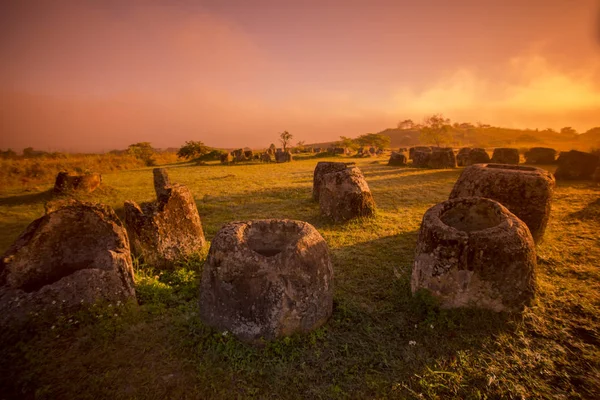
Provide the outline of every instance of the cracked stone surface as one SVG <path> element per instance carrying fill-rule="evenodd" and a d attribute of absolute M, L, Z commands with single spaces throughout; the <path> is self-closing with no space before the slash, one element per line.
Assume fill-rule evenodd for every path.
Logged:
<path fill-rule="evenodd" d="M 485 197 L 498 201 L 507 208 L 527 225 L 535 241 L 539 243 L 542 239 L 551 213 L 552 201 L 555 185 L 555 178 L 546 170 L 534 167 L 497 164 L 478 164 L 465 168 L 456 183 L 450 195 L 450 199 L 461 197 Z"/>
<path fill-rule="evenodd" d="M 257 220 L 245 222 L 235 222 L 225 225 L 213 239 L 203 271 L 200 296 L 200 315 L 204 323 L 222 331 L 229 331 L 241 340 L 255 342 L 262 338 L 269 340 L 298 333 L 308 332 L 323 325 L 332 314 L 333 300 L 333 271 L 327 244 L 315 228 L 306 222 L 289 220 Z"/>
<path fill-rule="evenodd" d="M 58 313 L 62 311 L 75 311 L 85 304 L 89 305 L 99 300 L 114 302 L 135 298 L 132 262 L 126 230 L 112 209 L 105 205 L 77 202 L 70 202 L 62 208 L 55 210 L 32 222 L 0 259 L 0 325 L 26 322 L 32 313 Z"/>
<path fill-rule="evenodd" d="M 429 209 L 423 217 L 416 248 L 411 280 L 411 289 L 413 293 L 422 289 L 429 291 L 445 308 L 472 307 L 484 308 L 499 311 L 518 312 L 531 301 L 535 292 L 535 276 L 536 258 L 534 241 L 526 225 L 506 208 L 494 200 L 476 197 L 448 200 Z"/>

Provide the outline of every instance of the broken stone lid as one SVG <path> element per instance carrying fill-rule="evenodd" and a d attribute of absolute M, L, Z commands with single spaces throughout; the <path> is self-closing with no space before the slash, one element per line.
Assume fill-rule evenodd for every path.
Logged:
<path fill-rule="evenodd" d="M 450 308 L 461 307 L 474 307 L 485 308 L 497 311 L 519 311 L 533 298 L 535 285 L 534 271 L 536 264 L 536 257 L 534 243 L 527 226 L 506 208 L 494 200 L 478 197 L 450 199 L 429 209 L 424 215 L 417 243 L 411 281 L 411 287 L 413 294 L 421 289 L 426 290 L 440 300 L 442 307 Z"/>
<path fill-rule="evenodd" d="M 312 225 L 301 221 L 271 219 L 229 223 L 218 232 L 212 241 L 202 277 L 200 299 L 200 317 L 206 324 L 222 331 L 231 332 L 242 341 L 255 342 L 262 338 L 269 340 L 299 332 L 308 332 L 323 325 L 331 315 L 333 304 L 333 271 L 326 242 Z"/>

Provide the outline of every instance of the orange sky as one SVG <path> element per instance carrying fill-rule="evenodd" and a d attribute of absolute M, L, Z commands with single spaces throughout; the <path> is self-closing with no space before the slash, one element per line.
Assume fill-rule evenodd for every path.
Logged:
<path fill-rule="evenodd" d="M 406 118 L 420 121 L 424 115 L 441 112 L 454 121 L 483 122 L 506 127 L 555 128 L 571 125 L 581 132 L 600 124 L 600 2 L 595 0 L 459 0 L 389 1 L 369 0 L 239 1 L 133 0 L 25 1 L 12 0 L 0 2 L 0 148 L 32 146 L 39 149 L 69 151 L 105 151 L 140 141 L 149 141 L 156 147 L 178 147 L 187 140 L 201 140 L 209 145 L 225 147 L 266 146 L 277 139 L 278 132 L 288 130 L 296 140 L 323 141 L 383 130 Z"/>

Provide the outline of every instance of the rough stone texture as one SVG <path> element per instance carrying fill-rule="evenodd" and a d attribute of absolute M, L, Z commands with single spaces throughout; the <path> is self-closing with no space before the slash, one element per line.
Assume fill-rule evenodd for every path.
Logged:
<path fill-rule="evenodd" d="M 417 150 L 413 152 L 412 161 L 413 159 L 412 165 L 413 167 L 424 168 L 428 167 L 430 158 L 431 158 L 432 153 L 431 149 L 427 149 L 429 150 Z"/>
<path fill-rule="evenodd" d="M 543 169 L 534 167 L 518 166 L 502 164 L 478 164 L 465 168 L 455 185 L 450 195 L 450 199 L 462 197 L 486 197 L 497 201 L 507 208 L 527 225 L 535 241 L 539 242 L 543 236 L 550 216 L 552 200 L 555 184 L 554 176 Z"/>
<path fill-rule="evenodd" d="M 162 198 L 160 197 L 168 196 L 168 189 L 171 185 L 169 179 L 166 169 L 162 168 L 154 168 L 153 171 L 154 181 L 154 185 L 155 191 L 157 198 Z"/>
<path fill-rule="evenodd" d="M 526 225 L 507 209 L 496 201 L 484 198 L 471 197 L 448 200 L 429 209 L 424 215 L 417 244 L 411 280 L 412 293 L 424 288 L 441 301 L 442 307 L 451 308 L 471 306 L 499 311 L 520 311 L 534 297 L 536 256 L 534 242 Z"/>
<path fill-rule="evenodd" d="M 405 154 L 394 152 L 392 152 L 389 160 L 388 163 L 389 166 L 406 166 L 408 160 Z"/>
<path fill-rule="evenodd" d="M 179 184 L 174 184 L 166 189 L 167 194 L 161 197 L 155 202 L 139 205 L 132 201 L 125 202 L 125 220 L 132 248 L 135 254 L 142 256 L 145 262 L 157 268 L 169 269 L 174 267 L 175 262 L 201 250 L 206 244 L 199 214 L 192 194 L 188 188 Z"/>
<path fill-rule="evenodd" d="M 368 217 L 374 215 L 375 205 L 373 197 L 366 181 L 362 173 L 358 167 L 350 167 L 338 172 L 334 172 L 323 175 L 322 182 L 319 191 L 319 202 L 321 213 L 325 216 L 330 218 L 335 222 L 343 222 L 356 217 Z"/>
<path fill-rule="evenodd" d="M 91 193 L 100 186 L 102 180 L 100 174 L 94 173 L 79 175 L 70 173 L 65 171 L 62 171 L 58 173 L 55 181 L 54 192 L 58 194 L 66 194 L 77 191 Z"/>
<path fill-rule="evenodd" d="M 457 162 L 457 166 L 466 166 L 468 165 L 469 155 L 470 151 L 471 152 L 472 148 L 466 147 L 465 148 L 461 148 L 458 152 L 456 156 Z"/>
<path fill-rule="evenodd" d="M 503 164 L 509 164 L 518 165 L 520 160 L 518 149 L 514 148 L 497 148 L 494 149 L 491 161 L 492 163 Z"/>
<path fill-rule="evenodd" d="M 574 150 L 561 153 L 558 159 L 558 167 L 555 173 L 556 180 L 564 180 L 591 179 L 599 163 L 600 157 L 593 154 Z"/>
<path fill-rule="evenodd" d="M 533 164 L 553 164 L 556 160 L 557 152 L 555 149 L 542 147 L 533 147 L 525 153 L 526 163 Z"/>
<path fill-rule="evenodd" d="M 319 197 L 321 184 L 323 180 L 323 176 L 328 173 L 337 172 L 347 169 L 347 164 L 340 162 L 318 162 L 314 170 L 313 177 L 313 187 L 312 196 L 314 201 L 319 202 Z"/>
<path fill-rule="evenodd" d="M 313 226 L 305 222 L 288 220 L 258 220 L 246 222 L 236 222 L 225 225 L 213 239 L 203 271 L 200 298 L 200 315 L 204 323 L 217 329 L 229 331 L 241 340 L 255 342 L 263 338 L 269 340 L 298 333 L 308 332 L 323 325 L 332 314 L 333 300 L 333 271 L 326 242 Z"/>
<path fill-rule="evenodd" d="M 409 159 L 413 159 L 414 157 L 414 153 L 417 151 L 424 151 L 429 152 L 431 151 L 431 147 L 427 146 L 417 146 L 409 148 Z"/>
<path fill-rule="evenodd" d="M 275 156 L 276 156 L 276 162 L 278 163 L 291 162 L 293 158 L 292 155 L 292 153 L 288 150 L 284 151 L 286 152 L 277 152 Z"/>
<path fill-rule="evenodd" d="M 488 153 L 482 148 L 474 148 L 469 152 L 468 157 L 467 164 L 464 166 L 468 166 L 476 164 L 482 164 L 489 163 L 491 159 L 490 158 Z"/>
<path fill-rule="evenodd" d="M 72 202 L 64 207 L 33 221 L 5 253 L 0 261 L 0 325 L 1 329 L 27 322 L 33 314 L 58 314 L 62 312 L 74 312 L 84 304 L 88 305 L 100 300 L 115 302 L 135 297 L 132 262 L 127 234 L 121 222 L 110 207 L 97 204 Z"/>
<path fill-rule="evenodd" d="M 457 163 L 456 156 L 452 148 L 436 148 L 430 155 L 427 165 L 430 168 L 434 169 L 455 168 L 457 167 Z"/>

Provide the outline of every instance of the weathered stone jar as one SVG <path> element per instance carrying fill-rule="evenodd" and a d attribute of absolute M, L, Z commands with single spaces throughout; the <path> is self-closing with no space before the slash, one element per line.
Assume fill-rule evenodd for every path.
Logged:
<path fill-rule="evenodd" d="M 32 222 L 0 259 L 0 326 L 26 321 L 31 313 L 57 313 L 61 311 L 75 311 L 84 304 L 88 305 L 99 300 L 115 302 L 135 297 L 132 262 L 127 235 L 124 227 L 112 209 L 99 204 L 73 202 Z"/>
<path fill-rule="evenodd" d="M 390 166 L 406 166 L 407 164 L 407 158 L 405 154 L 396 152 L 392 152 L 389 160 L 387 165 Z"/>
<path fill-rule="evenodd" d="M 517 148 L 495 148 L 492 157 L 491 162 L 501 164 L 511 164 L 518 165 L 520 161 L 520 156 Z"/>
<path fill-rule="evenodd" d="M 558 180 L 580 180 L 591 179 L 600 161 L 600 157 L 594 154 L 573 150 L 570 151 L 561 153 L 557 161 L 558 165 L 555 175 Z"/>
<path fill-rule="evenodd" d="M 101 184 L 102 180 L 101 175 L 97 173 L 91 173 L 79 175 L 64 171 L 58 173 L 55 181 L 54 190 L 55 194 L 68 194 L 74 192 L 90 193 L 97 189 Z"/>
<path fill-rule="evenodd" d="M 213 239 L 203 271 L 200 298 L 200 317 L 206 324 L 220 330 L 230 332 L 243 341 L 255 342 L 262 338 L 269 340 L 299 332 L 307 332 L 322 326 L 332 314 L 333 294 L 333 271 L 326 242 L 313 226 L 305 222 L 289 220 L 257 220 L 246 222 L 236 222 L 225 225 Z"/>
<path fill-rule="evenodd" d="M 319 192 L 319 204 L 322 215 L 327 217 L 338 223 L 344 222 L 354 218 L 373 216 L 375 211 L 375 203 L 372 194 L 363 174 L 358 167 L 351 167 L 338 172 L 334 172 L 323 175 L 322 181 Z"/>
<path fill-rule="evenodd" d="M 429 209 L 424 215 L 417 244 L 411 280 L 411 287 L 413 294 L 423 288 L 440 300 L 442 307 L 448 308 L 465 307 L 473 307 L 484 308 L 496 311 L 519 311 L 534 297 L 536 256 L 533 240 L 526 225 L 507 209 L 494 200 L 484 198 L 472 197 L 449 200 Z"/>
<path fill-rule="evenodd" d="M 340 162 L 318 162 L 314 170 L 313 177 L 313 193 L 312 191 L 313 200 L 317 202 L 319 201 L 320 190 L 321 184 L 323 180 L 324 175 L 329 173 L 343 171 L 348 167 L 346 163 Z"/>
<path fill-rule="evenodd" d="M 555 184 L 555 179 L 550 173 L 543 169 L 532 167 L 497 164 L 476 164 L 465 169 L 455 184 L 449 199 L 461 197 L 485 197 L 498 201 L 506 207 L 527 225 L 535 241 L 539 242 L 543 237 L 550 216 L 552 200 Z"/>

